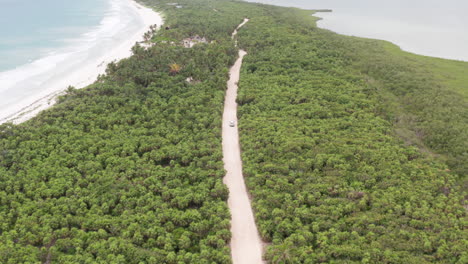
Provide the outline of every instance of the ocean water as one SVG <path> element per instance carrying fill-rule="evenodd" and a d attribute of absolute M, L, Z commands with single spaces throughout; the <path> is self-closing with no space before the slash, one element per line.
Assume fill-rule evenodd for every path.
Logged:
<path fill-rule="evenodd" d="M 12 69 L 28 63 L 38 59 L 70 44 L 71 41 L 90 31 L 95 27 L 99 25 L 105 14 L 110 8 L 110 0 L 81 0 L 77 1 L 71 0 L 0 0 L 0 72 Z"/>
<path fill-rule="evenodd" d="M 400 46 L 403 50 L 423 55 L 458 60 L 468 61 L 468 1 L 464 0 L 368 0 L 246 0 L 248 1 L 276 5 L 297 7 L 307 9 L 333 9 L 332 13 L 317 13 L 323 20 L 319 21 L 318 26 L 341 34 L 385 40 L 390 41 Z"/>
<path fill-rule="evenodd" d="M 83 72 L 98 67 L 105 67 L 109 54 L 113 55 L 122 44 L 145 26 L 145 21 L 140 15 L 132 0 L 4 0 L 0 0 L 0 123 L 14 120 L 26 112 L 31 112 L 43 106 L 43 101 L 47 98 L 49 105 L 53 104 L 52 98 L 71 85 L 80 88 L 92 82 L 92 76 Z M 88 80 L 84 80 L 82 76 L 89 76 Z"/>

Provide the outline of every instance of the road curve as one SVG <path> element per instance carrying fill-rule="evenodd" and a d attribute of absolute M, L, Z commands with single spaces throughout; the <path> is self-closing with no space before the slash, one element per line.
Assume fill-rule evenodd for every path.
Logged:
<path fill-rule="evenodd" d="M 247 18 L 245 18 L 242 23 L 238 25 L 238 26 L 234 31 L 232 34 L 231 38 L 232 37 L 233 40 L 235 38 L 237 34 L 239 29 L 244 26 L 248 21 L 249 23 L 249 19 Z"/>
<path fill-rule="evenodd" d="M 228 204 L 231 214 L 231 231 L 232 237 L 230 242 L 232 259 L 234 264 L 257 264 L 264 263 L 262 259 L 263 243 L 260 237 L 256 226 L 251 204 L 245 184 L 242 172 L 242 165 L 238 132 L 237 125 L 237 105 L 236 101 L 239 77 L 243 58 L 247 53 L 243 50 L 239 50 L 239 57 L 230 70 L 230 78 L 227 84 L 228 88 L 226 93 L 223 116 L 222 137 L 223 155 L 224 167 L 227 173 L 223 180 L 229 190 Z M 230 126 L 230 121 L 234 121 L 235 126 Z M 241 26 L 246 23 L 247 19 Z"/>

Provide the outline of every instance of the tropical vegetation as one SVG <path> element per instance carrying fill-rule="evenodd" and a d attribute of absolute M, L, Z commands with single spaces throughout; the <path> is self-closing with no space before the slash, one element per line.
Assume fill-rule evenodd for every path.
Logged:
<path fill-rule="evenodd" d="M 221 120 L 228 70 L 238 54 L 230 35 L 246 16 L 251 19 L 238 34 L 238 46 L 247 51 L 239 84 L 239 124 L 245 176 L 259 230 L 267 245 L 265 257 L 268 263 L 468 263 L 468 242 L 466 208 L 467 142 L 467 108 L 466 63 L 424 57 L 405 53 L 387 42 L 342 36 L 317 27 L 311 11 L 226 0 L 145 0 L 139 1 L 165 14 L 163 30 L 144 35 L 148 43 L 133 47 L 133 57 L 109 65 L 106 74 L 86 89 L 69 88 L 53 107 L 21 125 L 0 124 L 0 263 L 230 263 L 230 216 L 227 204 L 228 190 L 222 182 Z M 199 35 L 209 42 L 185 49 L 182 40 Z"/>

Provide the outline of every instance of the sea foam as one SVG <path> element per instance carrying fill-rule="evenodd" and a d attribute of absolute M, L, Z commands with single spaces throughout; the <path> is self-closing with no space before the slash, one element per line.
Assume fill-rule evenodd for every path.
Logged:
<path fill-rule="evenodd" d="M 142 15 L 142 11 L 149 12 L 130 0 L 111 0 L 111 6 L 98 26 L 76 39 L 68 39 L 64 47 L 49 53 L 45 56 L 30 63 L 11 70 L 0 73 L 0 123 L 10 121 L 18 123 L 25 120 L 22 116 L 26 115 L 31 116 L 32 113 L 45 108 L 53 103 L 53 99 L 70 85 L 77 88 L 81 88 L 92 83 L 100 73 L 104 73 L 106 65 L 115 59 L 120 59 L 131 55 L 130 47 L 135 43 L 135 34 L 143 34 L 146 29 L 142 30 L 155 22 L 161 24 L 162 22 L 159 16 L 150 19 Z M 129 42 L 129 38 L 133 38 L 133 42 Z"/>

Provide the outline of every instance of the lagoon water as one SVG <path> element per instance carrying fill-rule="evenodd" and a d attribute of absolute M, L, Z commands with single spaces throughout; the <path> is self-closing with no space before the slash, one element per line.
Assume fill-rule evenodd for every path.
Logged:
<path fill-rule="evenodd" d="M 318 22 L 319 26 L 341 34 L 387 40 L 396 44 L 404 50 L 418 54 L 451 59 L 468 61 L 468 8 L 468 1 L 464 0 L 379 0 L 246 0 L 248 1 L 276 5 L 297 7 L 307 9 L 332 9 L 333 13 L 319 13 L 315 15 L 324 19 Z"/>

